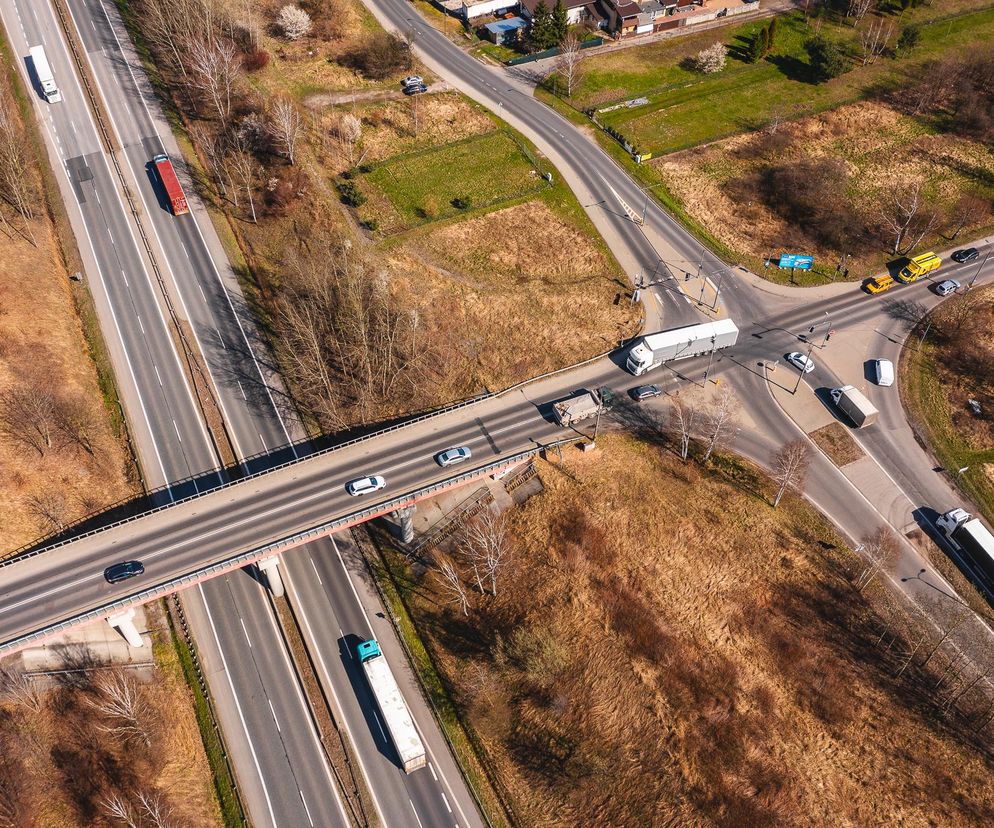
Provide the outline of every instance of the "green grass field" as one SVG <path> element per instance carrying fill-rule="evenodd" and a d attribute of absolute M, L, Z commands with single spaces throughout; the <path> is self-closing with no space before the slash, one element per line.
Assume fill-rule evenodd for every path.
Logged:
<path fill-rule="evenodd" d="M 572 103 L 579 108 L 598 107 L 639 97 L 649 97 L 649 104 L 599 115 L 597 120 L 622 132 L 633 144 L 658 156 L 764 126 L 778 111 L 787 117 L 826 110 L 859 99 L 915 73 L 923 62 L 955 51 L 965 53 L 971 46 L 994 42 L 994 9 L 990 8 L 925 23 L 923 15 L 935 16 L 936 8 L 924 7 L 915 13 L 923 23 L 921 45 L 906 58 L 885 58 L 865 67 L 855 60 L 853 71 L 827 83 L 813 83 L 804 43 L 815 31 L 799 11 L 779 18 L 777 44 L 771 55 L 755 64 L 745 63 L 742 49 L 765 21 L 724 31 L 724 41 L 730 48 L 726 70 L 708 77 L 680 65 L 685 58 L 718 39 L 713 32 L 677 41 L 666 41 L 589 58 L 584 64 L 586 75 Z M 832 39 L 856 43 L 857 34 L 850 25 L 823 20 L 820 27 L 821 34 Z"/>
<path fill-rule="evenodd" d="M 387 203 L 379 202 L 381 222 L 386 232 L 405 229 L 429 222 L 449 218 L 470 209 L 494 206 L 544 189 L 547 185 L 523 148 L 507 130 L 495 131 L 424 151 L 395 157 L 377 165 L 360 179 L 364 190 L 370 193 L 372 205 L 377 205 L 377 195 L 382 193 Z M 452 203 L 459 199 L 468 200 L 462 208 Z M 374 187 L 379 193 L 369 192 Z M 394 216 L 386 215 L 392 209 Z"/>

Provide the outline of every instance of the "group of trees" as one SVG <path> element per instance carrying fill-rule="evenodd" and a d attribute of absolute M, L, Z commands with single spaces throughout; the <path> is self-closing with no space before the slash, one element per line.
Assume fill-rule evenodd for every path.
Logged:
<path fill-rule="evenodd" d="M 343 64 L 357 71 L 365 77 L 374 80 L 383 80 L 399 72 L 410 70 L 412 63 L 411 44 L 393 34 L 379 31 L 340 59 Z"/>
<path fill-rule="evenodd" d="M 469 592 L 474 591 L 480 596 L 497 596 L 499 583 L 502 575 L 513 559 L 513 547 L 509 531 L 510 526 L 507 514 L 489 506 L 464 524 L 456 535 L 450 555 L 437 555 L 434 563 L 433 576 L 442 597 L 448 603 L 458 606 L 464 616 L 468 616 L 471 605 Z"/>
<path fill-rule="evenodd" d="M 123 670 L 98 670 L 91 653 L 81 646 L 66 649 L 65 672 L 57 674 L 55 689 L 45 688 L 11 661 L 0 663 L 0 825 L 19 826 L 33 824 L 29 816 L 39 797 L 64 796 L 81 824 L 109 824 L 135 828 L 172 828 L 184 824 L 167 793 L 154 785 L 164 760 L 159 747 L 168 724 L 150 699 L 147 686 Z M 27 751 L 33 749 L 15 735 L 26 726 L 21 719 L 30 719 L 35 731 L 46 716 L 58 723 L 49 756 L 59 784 L 55 791 L 34 789 L 25 783 Z M 38 756 L 30 763 L 37 768 Z"/>
<path fill-rule="evenodd" d="M 16 227 L 4 206 L 0 203 L 0 229 L 9 234 L 17 233 L 34 243 L 34 236 L 31 226 L 38 200 L 34 163 L 28 153 L 28 143 L 13 101 L 5 90 L 0 89 L 0 198 L 16 215 Z"/>
<path fill-rule="evenodd" d="M 528 44 L 533 51 L 541 51 L 552 48 L 560 44 L 567 35 L 569 28 L 567 12 L 562 0 L 557 0 L 551 12 L 544 0 L 539 0 L 533 14 L 527 37 Z"/>
<path fill-rule="evenodd" d="M 765 57 L 771 52 L 775 45 L 777 30 L 777 18 L 773 17 L 766 26 L 761 27 L 753 37 L 749 44 L 747 55 L 749 62 L 755 63 Z"/>

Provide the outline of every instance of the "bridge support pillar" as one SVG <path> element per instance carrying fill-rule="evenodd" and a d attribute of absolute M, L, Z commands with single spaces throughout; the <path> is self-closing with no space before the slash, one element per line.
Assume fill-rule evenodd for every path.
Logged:
<path fill-rule="evenodd" d="M 108 624 L 117 629 L 132 647 L 143 647 L 144 643 L 134 622 L 136 611 L 133 607 L 122 612 L 107 617 Z"/>
<path fill-rule="evenodd" d="M 414 535 L 413 517 L 416 511 L 416 504 L 412 504 L 389 513 L 386 517 L 388 526 L 395 537 L 403 543 L 408 544 L 413 541 Z"/>
<path fill-rule="evenodd" d="M 259 560 L 256 565 L 264 577 L 268 586 L 274 597 L 282 597 L 285 593 L 284 587 L 278 566 L 278 558 L 275 556 Z"/>

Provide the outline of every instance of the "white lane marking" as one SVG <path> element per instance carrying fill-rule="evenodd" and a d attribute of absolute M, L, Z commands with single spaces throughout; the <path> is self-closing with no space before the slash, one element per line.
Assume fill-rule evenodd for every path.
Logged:
<path fill-rule="evenodd" d="M 247 396 L 241 383 L 240 380 L 236 380 L 239 389 L 244 400 L 247 400 Z"/>
<path fill-rule="evenodd" d="M 122 268 L 121 272 L 124 283 L 126 287 L 130 287 L 125 271 Z"/>
<path fill-rule="evenodd" d="M 433 778 L 437 783 L 438 779 L 433 766 L 433 763 L 429 762 L 428 765 L 430 771 Z"/>
<path fill-rule="evenodd" d="M 95 187 L 93 191 L 95 197 L 98 204 L 102 204 L 101 203 L 99 195 L 99 192 L 98 192 Z"/>
<path fill-rule="evenodd" d="M 262 772 L 254 746 L 249 729 L 246 724 L 243 712 L 237 696 L 215 625 L 203 589 L 203 584 L 198 582 L 197 586 L 214 636 L 216 645 L 222 664 L 224 674 L 227 679 L 229 687 L 256 770 L 259 784 L 263 792 L 273 827 L 278 825 L 266 783 L 266 779 Z"/>
<path fill-rule="evenodd" d="M 271 710 L 272 715 L 277 728 L 278 732 L 282 733 L 280 726 L 272 701 L 267 696 L 267 701 Z"/>
<path fill-rule="evenodd" d="M 306 814 L 309 822 L 312 827 L 314 827 L 314 823 L 312 818 L 304 796 L 302 790 L 298 789 L 299 794 Z"/>
<path fill-rule="evenodd" d="M 252 648 L 252 643 L 245 624 L 243 618 L 240 617 L 239 620 L 243 630 L 244 635 L 250 649 Z"/>
<path fill-rule="evenodd" d="M 178 426 L 174 418 L 172 420 L 177 437 L 182 444 L 182 438 L 179 431 Z"/>
<path fill-rule="evenodd" d="M 160 387 L 164 387 L 157 365 L 153 362 L 153 368 L 157 378 Z"/>
<path fill-rule="evenodd" d="M 374 720 L 376 723 L 380 732 L 383 741 L 389 743 L 383 726 L 380 721 L 377 711 L 373 710 L 372 713 Z"/>
<path fill-rule="evenodd" d="M 268 453 L 268 447 L 266 442 L 261 433 L 258 433 L 259 439 L 263 447 L 264 451 Z"/>
<path fill-rule="evenodd" d="M 201 286 L 198 281 L 198 288 L 202 296 L 203 300 L 205 304 L 209 304 L 205 293 L 202 286 Z"/>
<path fill-rule="evenodd" d="M 316 576 L 318 584 L 323 586 L 323 583 L 321 579 L 315 563 L 312 557 L 309 556 L 309 559 Z"/>
<path fill-rule="evenodd" d="M 74 121 L 70 120 L 70 125 L 72 130 L 74 134 L 78 136 L 77 128 L 76 127 Z"/>
<path fill-rule="evenodd" d="M 440 791 L 443 801 L 448 812 L 451 814 L 452 810 L 450 806 L 447 798 L 444 791 Z"/>
<path fill-rule="evenodd" d="M 227 350 L 225 343 L 221 334 L 219 330 L 216 326 L 215 329 L 220 344 L 224 350 Z"/>
<path fill-rule="evenodd" d="M 110 238 L 111 244 L 115 246 L 116 248 L 116 243 L 112 233 L 109 227 L 108 226 L 107 231 L 108 237 Z"/>
<path fill-rule="evenodd" d="M 138 322 L 142 335 L 145 335 L 145 331 L 141 318 L 138 314 L 135 314 L 136 321 Z"/>
<path fill-rule="evenodd" d="M 423 824 L 420 819 L 414 806 L 413 801 L 409 799 L 409 802 L 418 824 L 422 828 L 423 828 Z"/>

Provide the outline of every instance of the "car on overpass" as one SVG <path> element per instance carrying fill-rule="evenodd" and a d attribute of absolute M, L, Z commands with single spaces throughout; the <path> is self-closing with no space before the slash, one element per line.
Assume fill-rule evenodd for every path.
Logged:
<path fill-rule="evenodd" d="M 385 487 L 386 481 L 384 477 L 380 475 L 372 475 L 355 479 L 347 483 L 345 488 L 351 496 L 360 496 L 375 492 Z"/>
<path fill-rule="evenodd" d="M 472 452 L 468 446 L 450 448 L 439 453 L 435 457 L 437 463 L 443 468 L 460 463 L 472 457 Z"/>
<path fill-rule="evenodd" d="M 143 564 L 139 561 L 131 560 L 133 561 L 124 561 L 110 566 L 104 572 L 104 576 L 108 583 L 115 584 L 143 574 L 145 570 Z"/>

